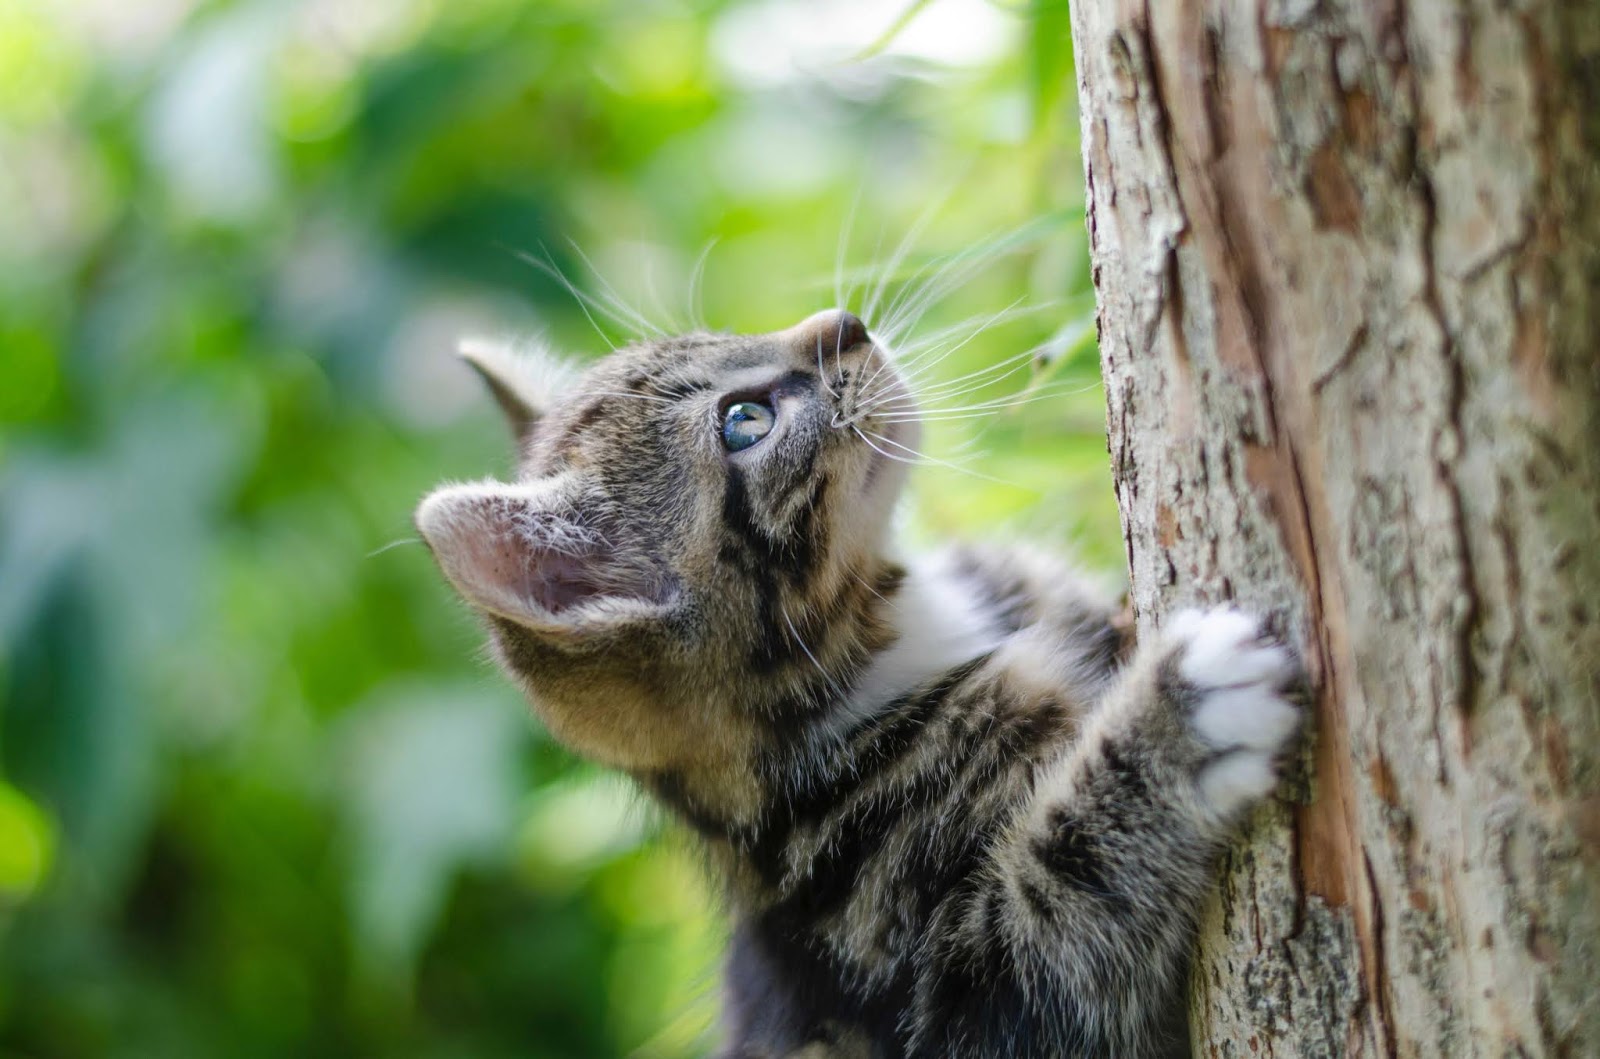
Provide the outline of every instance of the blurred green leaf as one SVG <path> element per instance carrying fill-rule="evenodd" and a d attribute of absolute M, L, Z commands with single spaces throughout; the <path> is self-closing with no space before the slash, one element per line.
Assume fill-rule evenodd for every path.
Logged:
<path fill-rule="evenodd" d="M 946 283 L 896 339 L 950 407 L 1003 399 L 1030 386 L 1047 401 L 931 425 L 909 503 L 913 539 L 1036 535 L 1111 570 L 1123 560 L 1106 462 L 1070 86 L 1066 4 L 923 0 L 631 3 L 620 0 L 296 0 L 153 0 L 139 4 L 0 1 L 0 604 L 0 1052 L 52 1056 L 699 1056 L 712 1050 L 718 912 L 696 851 L 621 781 L 578 763 L 539 734 L 513 690 L 482 658 L 482 631 L 442 583 L 409 523 L 412 505 L 436 481 L 508 473 L 512 455 L 499 421 L 448 351 L 461 334 L 539 331 L 580 360 L 627 339 L 632 314 L 676 328 L 698 308 L 713 329 L 781 328 L 845 295 L 858 310 L 882 283 L 872 326 L 943 267 Z M 603 338 L 562 283 L 525 263 L 543 247 L 579 289 L 632 307 L 597 313 Z M 992 319 L 1019 298 L 1033 312 Z"/>
<path fill-rule="evenodd" d="M 54 860 L 56 836 L 53 824 L 42 810 L 14 787 L 0 781 L 0 906 L 25 899 L 33 892 L 48 873 Z"/>
<path fill-rule="evenodd" d="M 527 720 L 506 697 L 467 687 L 433 684 L 380 689 L 341 721 L 342 759 L 340 771 L 346 820 L 354 841 L 350 897 L 357 942 L 375 975 L 404 983 L 419 948 L 438 915 L 453 873 L 464 867 L 497 860 L 509 846 L 520 801 L 519 744 L 527 738 Z"/>
<path fill-rule="evenodd" d="M 1070 10 L 1068 0 L 1030 0 L 1026 8 L 1028 23 L 1027 44 L 1028 84 L 1032 107 L 1033 135 L 1045 139 L 1052 135 L 1054 122 L 1062 120 L 1057 113 L 1062 101 L 1072 96 L 1074 70 L 1071 43 Z"/>

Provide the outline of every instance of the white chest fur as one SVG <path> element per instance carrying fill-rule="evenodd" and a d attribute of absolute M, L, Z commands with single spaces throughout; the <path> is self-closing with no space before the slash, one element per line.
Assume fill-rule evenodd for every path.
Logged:
<path fill-rule="evenodd" d="M 910 563 L 907 576 L 890 602 L 889 616 L 898 634 L 893 642 L 875 656 L 851 687 L 846 706 L 829 716 L 822 737 L 846 732 L 900 696 L 1000 646 L 1006 635 L 999 621 L 972 586 L 948 568 L 940 558 Z"/>

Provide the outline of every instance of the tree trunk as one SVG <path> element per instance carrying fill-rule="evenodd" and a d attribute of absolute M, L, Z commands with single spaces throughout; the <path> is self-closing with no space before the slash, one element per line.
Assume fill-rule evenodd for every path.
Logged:
<path fill-rule="evenodd" d="M 1190 998 L 1196 1056 L 1600 1056 L 1600 701 L 1600 175 L 1600 11 L 1591 0 L 1076 0 L 1073 20 L 1111 450 L 1139 627 L 1148 632 L 1179 605 L 1230 599 L 1271 616 L 1304 652 L 1314 691 L 1314 735 L 1280 798 L 1226 857 L 1220 894 L 1204 924 Z"/>

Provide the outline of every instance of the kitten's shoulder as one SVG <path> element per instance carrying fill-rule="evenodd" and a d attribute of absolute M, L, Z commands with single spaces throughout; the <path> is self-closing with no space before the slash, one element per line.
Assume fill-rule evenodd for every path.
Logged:
<path fill-rule="evenodd" d="M 961 543 L 944 550 L 939 562 L 958 582 L 967 586 L 1005 629 L 1013 633 L 1036 623 L 1070 631 L 1081 627 L 1087 630 L 1119 625 L 1116 593 L 1101 579 L 1086 573 L 1064 556 L 1028 542 Z"/>
<path fill-rule="evenodd" d="M 956 545 L 940 555 L 939 566 L 999 635 L 988 661 L 972 675 L 977 687 L 989 687 L 1003 699 L 987 708 L 1025 712 L 1052 704 L 1070 704 L 1070 712 L 1081 715 L 1093 707 L 1132 648 L 1131 622 L 1126 621 L 1112 591 L 1100 580 L 1085 573 L 1065 557 L 1030 543 L 1009 542 Z"/>

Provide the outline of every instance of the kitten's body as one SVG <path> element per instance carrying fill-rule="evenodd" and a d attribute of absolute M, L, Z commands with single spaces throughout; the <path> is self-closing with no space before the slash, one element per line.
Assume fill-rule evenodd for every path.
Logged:
<path fill-rule="evenodd" d="M 565 402 L 541 417 L 507 362 L 479 363 L 525 436 L 520 484 L 445 487 L 419 509 L 418 523 L 453 583 L 490 618 L 500 656 L 557 735 L 582 752 L 630 772 L 702 837 L 726 879 L 734 926 L 727 987 L 727 1055 L 738 1057 L 1150 1056 L 1169 1046 L 1195 914 L 1232 820 L 1273 784 L 1272 758 L 1294 731 L 1296 714 L 1277 692 L 1290 675 L 1290 657 L 1236 611 L 1186 614 L 1157 645 L 1127 644 L 1107 607 L 1061 564 L 1024 550 L 957 551 L 907 569 L 893 559 L 884 535 L 903 469 L 891 446 L 916 444 L 883 410 L 909 406 L 897 375 L 854 317 L 831 312 L 769 337 L 696 336 L 624 350 L 590 373 Z M 749 399 L 772 411 L 771 434 L 736 452 L 716 442 L 728 402 Z"/>

